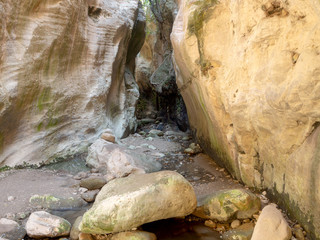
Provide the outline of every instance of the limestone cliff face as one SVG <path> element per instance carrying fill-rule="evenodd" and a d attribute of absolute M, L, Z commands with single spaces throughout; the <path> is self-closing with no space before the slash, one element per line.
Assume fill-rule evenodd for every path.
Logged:
<path fill-rule="evenodd" d="M 24 163 L 35 164 L 68 157 L 85 150 L 88 145 L 107 127 L 113 128 L 119 138 L 135 127 L 134 106 L 139 95 L 138 88 L 133 78 L 132 67 L 130 63 L 141 46 L 138 35 L 133 33 L 140 27 L 137 20 L 139 14 L 138 7 L 138 0 L 81 0 L 77 1 L 59 0 L 0 0 L 0 158 L 0 166 L 8 165 L 12 166 Z M 144 40 L 142 35 L 140 42 Z"/>
<path fill-rule="evenodd" d="M 171 37 L 173 44 L 178 85 L 186 103 L 191 126 L 204 147 L 209 151 L 238 178 L 250 186 L 270 189 L 304 225 L 314 237 L 320 238 L 320 173 L 320 98 L 320 2 L 316 0 L 299 1 L 295 0 L 279 1 L 257 0 L 248 1 L 212 0 L 198 1 L 180 0 L 178 16 L 175 21 Z"/>

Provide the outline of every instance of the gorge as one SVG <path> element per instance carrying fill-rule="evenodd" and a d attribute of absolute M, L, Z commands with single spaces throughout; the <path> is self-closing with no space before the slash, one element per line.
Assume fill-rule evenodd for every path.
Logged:
<path fill-rule="evenodd" d="M 258 218 L 269 216 L 262 211 L 255 220 L 256 211 L 243 218 L 234 215 L 229 219 L 213 220 L 195 212 L 196 202 L 200 203 L 201 181 L 208 186 L 218 182 L 220 187 L 207 188 L 208 193 L 237 188 L 252 192 L 245 194 L 268 198 L 285 212 L 291 229 L 284 237 L 279 239 L 320 239 L 320 1 L 316 0 L 254 0 L 250 1 L 212 0 L 152 0 L 148 1 L 130 0 L 0 0 L 0 189 L 15 174 L 27 179 L 28 174 L 38 176 L 35 171 L 43 171 L 43 166 L 81 160 L 86 177 L 64 176 L 58 181 L 77 184 L 88 176 L 104 178 L 106 182 L 92 208 L 84 216 L 81 227 L 84 233 L 96 234 L 105 233 L 100 227 L 91 233 L 92 219 L 98 209 L 105 209 L 100 203 L 116 197 L 109 194 L 130 179 L 137 184 L 141 182 L 140 174 L 158 191 L 178 192 L 189 204 L 179 202 L 165 194 L 160 196 L 177 214 L 151 218 L 148 214 L 156 216 L 162 209 L 142 215 L 138 219 L 148 219 L 124 228 L 120 227 L 115 232 L 136 228 L 145 223 L 167 218 L 187 216 L 191 214 L 217 224 L 230 224 L 225 229 L 233 229 L 230 222 L 248 219 L 256 225 L 252 237 L 236 239 L 268 239 L 257 235 Z M 155 199 L 157 195 L 150 190 L 150 196 L 136 190 L 136 194 L 144 206 L 153 203 L 148 197 Z M 5 218 L 13 202 L 5 199 L 1 206 L 0 217 Z M 242 193 L 232 192 L 228 194 L 252 203 Z M 121 199 L 129 199 L 126 206 L 131 209 L 130 200 L 123 189 Z M 195 190 L 196 198 L 188 191 L 191 185 Z M 29 212 L 33 218 L 45 216 Z M 19 172 L 20 168 L 27 171 L 27 176 Z M 141 183 L 136 189 L 148 188 Z M 185 211 L 178 212 L 174 203 Z M 175 175 L 174 171 L 179 173 L 188 180 Z M 163 181 L 178 185 L 163 185 Z M 78 239 L 90 239 L 90 235 L 83 237 Z M 56 192 L 63 195 L 63 189 Z"/>

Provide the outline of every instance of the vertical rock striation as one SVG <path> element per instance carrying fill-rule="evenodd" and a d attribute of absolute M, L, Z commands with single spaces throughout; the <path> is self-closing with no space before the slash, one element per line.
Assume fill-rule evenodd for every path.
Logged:
<path fill-rule="evenodd" d="M 171 37 L 173 45 L 178 86 L 186 103 L 191 126 L 204 147 L 234 175 L 250 186 L 261 188 L 267 188 L 280 199 L 294 217 L 300 220 L 313 238 L 320 239 L 320 154 L 320 100 L 320 2 L 315 0 L 299 1 L 295 0 L 279 1 L 259 0 L 249 1 L 209 0 L 201 1 L 179 0 L 179 12 L 175 21 Z"/>
<path fill-rule="evenodd" d="M 145 36 L 141 32 L 141 21 L 144 17 L 138 6 L 138 0 L 81 0 L 77 1 L 61 0 L 0 0 L 0 159 L 0 166 L 7 165 L 14 166 L 25 162 L 31 164 L 45 163 L 61 158 L 66 158 L 86 150 L 86 148 L 105 127 L 113 128 L 117 137 L 122 137 L 135 127 L 134 107 L 139 94 L 137 85 L 134 80 L 132 60 L 140 49 Z"/>

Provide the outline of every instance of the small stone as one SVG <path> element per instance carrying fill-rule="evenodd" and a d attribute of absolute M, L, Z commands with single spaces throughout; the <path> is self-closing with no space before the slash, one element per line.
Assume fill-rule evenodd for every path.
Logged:
<path fill-rule="evenodd" d="M 199 144 L 193 143 L 192 143 L 189 145 L 189 149 L 190 147 L 193 151 L 195 155 L 196 154 L 202 152 L 202 150 Z"/>
<path fill-rule="evenodd" d="M 164 134 L 161 130 L 153 129 L 149 131 L 148 136 L 153 137 L 159 136 L 163 136 Z"/>
<path fill-rule="evenodd" d="M 266 196 L 267 194 L 266 190 L 265 192 L 264 190 L 262 193 L 263 196 Z"/>
<path fill-rule="evenodd" d="M 86 188 L 80 187 L 78 190 L 79 193 L 82 194 L 88 191 L 88 189 Z"/>
<path fill-rule="evenodd" d="M 194 154 L 194 153 L 193 149 L 189 148 L 186 148 L 184 151 L 184 153 L 189 154 Z"/>
<path fill-rule="evenodd" d="M 216 229 L 216 231 L 222 232 L 226 231 L 226 228 L 224 224 L 222 224 L 218 223 Z"/>
<path fill-rule="evenodd" d="M 80 172 L 73 177 L 75 180 L 80 180 L 84 178 L 87 178 L 88 177 L 88 173 L 84 172 Z"/>
<path fill-rule="evenodd" d="M 201 179 L 200 177 L 196 176 L 194 176 L 193 179 L 195 181 L 197 181 Z"/>
<path fill-rule="evenodd" d="M 234 220 L 233 222 L 232 220 L 231 227 L 232 229 L 237 228 L 241 225 L 241 224 L 240 220 Z"/>
<path fill-rule="evenodd" d="M 296 224 L 295 223 L 294 228 L 301 228 L 301 225 L 300 224 Z"/>
<path fill-rule="evenodd" d="M 79 240 L 94 240 L 94 239 L 91 234 L 84 233 L 80 233 L 79 236 Z"/>
<path fill-rule="evenodd" d="M 79 196 L 65 197 L 60 197 L 47 194 L 46 195 L 39 196 L 41 195 L 36 195 L 32 196 L 29 200 L 32 206 L 37 207 L 44 208 L 52 210 L 64 210 L 68 209 L 79 208 L 84 206 L 88 204 Z"/>
<path fill-rule="evenodd" d="M 146 134 L 146 132 L 142 131 L 141 131 L 138 133 L 142 136 L 145 136 Z"/>
<path fill-rule="evenodd" d="M 9 202 L 11 202 L 15 200 L 15 197 L 11 196 L 9 196 L 8 199 Z"/>
<path fill-rule="evenodd" d="M 132 145 L 131 144 L 128 148 L 132 150 L 135 150 L 136 148 L 136 146 Z"/>
<path fill-rule="evenodd" d="M 30 212 L 22 212 L 17 214 L 17 218 L 20 220 L 27 218 L 30 214 Z"/>
<path fill-rule="evenodd" d="M 89 171 L 92 173 L 99 173 L 99 170 L 97 168 L 93 168 Z"/>
<path fill-rule="evenodd" d="M 211 220 L 206 220 L 204 224 L 206 226 L 212 228 L 216 228 L 217 226 L 217 224 Z"/>
<path fill-rule="evenodd" d="M 148 147 L 150 145 L 146 143 L 143 144 L 141 144 L 141 147 Z"/>
<path fill-rule="evenodd" d="M 26 230 L 29 237 L 38 238 L 52 237 L 67 236 L 69 235 L 71 228 L 71 224 L 66 220 L 57 216 L 52 215 L 44 211 L 39 211 L 31 214 L 26 224 Z"/>
<path fill-rule="evenodd" d="M 243 223 L 249 223 L 250 221 L 250 219 L 245 219 L 244 218 Z"/>
<path fill-rule="evenodd" d="M 5 215 L 5 219 L 6 218 L 10 220 L 14 220 L 16 216 L 14 213 L 8 213 Z"/>
<path fill-rule="evenodd" d="M 183 141 L 187 141 L 191 139 L 191 137 L 189 136 L 184 136 L 182 139 Z"/>
<path fill-rule="evenodd" d="M 81 196 L 85 201 L 89 203 L 94 202 L 94 201 L 96 197 L 99 192 L 98 188 L 97 190 L 93 190 L 85 192 L 86 193 L 81 194 Z"/>
<path fill-rule="evenodd" d="M 156 150 L 158 148 L 154 147 L 156 146 L 150 145 L 147 147 L 152 150 Z"/>
<path fill-rule="evenodd" d="M 114 143 L 115 143 L 115 136 L 113 134 L 105 132 L 106 133 L 104 133 L 100 136 L 101 138 L 102 139 L 109 142 Z"/>
<path fill-rule="evenodd" d="M 294 236 L 295 236 L 297 240 L 304 240 L 305 239 L 302 229 L 298 228 L 294 228 L 293 230 Z"/>
<path fill-rule="evenodd" d="M 147 137 L 146 140 L 149 141 L 153 141 L 153 138 L 151 137 Z"/>
<path fill-rule="evenodd" d="M 102 188 L 107 182 L 103 177 L 89 177 L 91 178 L 82 179 L 80 182 L 80 186 L 89 190 L 93 190 Z"/>
<path fill-rule="evenodd" d="M 158 152 L 154 153 L 153 153 L 150 155 L 161 158 L 166 156 L 165 155 L 165 154 Z"/>

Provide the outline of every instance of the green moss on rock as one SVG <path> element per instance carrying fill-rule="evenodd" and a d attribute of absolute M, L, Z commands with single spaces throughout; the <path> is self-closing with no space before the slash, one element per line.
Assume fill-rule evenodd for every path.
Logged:
<path fill-rule="evenodd" d="M 219 2 L 216 0 L 199 0 L 191 3 L 195 6 L 195 7 L 194 11 L 190 14 L 190 16 L 188 20 L 188 26 L 187 28 L 190 35 L 194 34 L 197 38 L 199 55 L 200 55 L 199 64 L 203 73 L 206 74 L 208 70 L 212 67 L 210 61 L 206 60 L 203 48 L 203 28 L 204 24 L 209 17 L 212 11 L 210 11 L 212 7 L 213 7 Z"/>
<path fill-rule="evenodd" d="M 260 199 L 253 194 L 249 192 L 242 189 L 235 189 L 233 190 L 224 190 L 216 192 L 199 201 L 199 206 L 194 213 L 196 216 L 209 219 L 221 221 L 228 221 L 234 218 L 243 219 L 251 217 L 252 215 L 260 210 Z"/>

